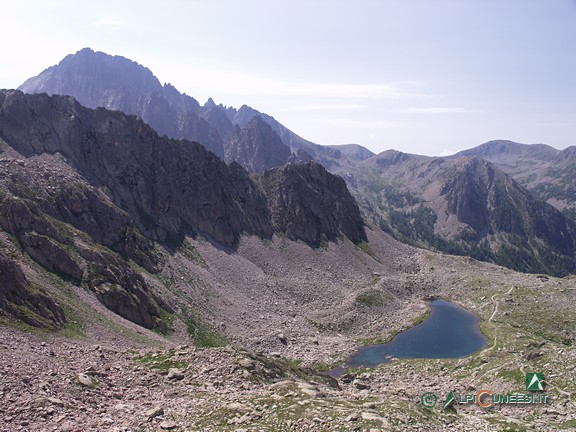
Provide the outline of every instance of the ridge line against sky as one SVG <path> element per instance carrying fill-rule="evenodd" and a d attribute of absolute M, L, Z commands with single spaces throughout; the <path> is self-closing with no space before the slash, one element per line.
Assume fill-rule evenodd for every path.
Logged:
<path fill-rule="evenodd" d="M 13 88 L 84 47 L 129 58 L 150 69 L 160 79 L 204 103 L 209 97 L 227 106 L 249 105 L 272 116 L 303 138 L 322 144 L 362 144 L 376 153 L 391 148 L 416 154 L 445 155 L 495 139 L 506 139 L 526 143 L 544 143 L 560 149 L 576 143 L 576 0 L 444 0 L 276 1 L 177 1 L 51 1 L 1 0 L 0 36 L 4 42 L 0 48 L 0 88 Z"/>

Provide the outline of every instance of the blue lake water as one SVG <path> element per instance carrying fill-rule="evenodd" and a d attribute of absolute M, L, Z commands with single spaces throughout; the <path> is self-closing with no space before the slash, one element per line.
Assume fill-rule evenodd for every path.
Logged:
<path fill-rule="evenodd" d="M 388 343 L 363 347 L 351 356 L 345 366 L 358 367 L 369 367 L 388 362 L 387 356 L 399 358 L 457 358 L 466 356 L 482 349 L 486 344 L 486 337 L 481 333 L 479 325 L 480 321 L 476 315 L 453 303 L 443 300 L 433 300 L 428 303 L 430 310 L 430 316 L 419 324 L 397 335 Z"/>

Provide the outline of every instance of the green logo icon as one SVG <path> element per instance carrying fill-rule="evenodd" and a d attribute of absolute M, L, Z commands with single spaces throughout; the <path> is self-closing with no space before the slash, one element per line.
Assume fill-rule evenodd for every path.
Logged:
<path fill-rule="evenodd" d="M 421 403 L 424 407 L 428 408 L 432 408 L 436 405 L 437 399 L 437 397 L 435 393 L 431 392 L 427 392 L 421 395 Z"/>
<path fill-rule="evenodd" d="M 533 391 L 544 391 L 544 374 L 541 372 L 536 372 L 534 373 L 527 373 L 525 382 L 526 386 L 526 390 Z"/>
<path fill-rule="evenodd" d="M 443 404 L 443 409 L 445 409 L 449 407 L 455 400 L 456 399 L 454 394 L 453 391 L 450 391 L 447 396 Z"/>

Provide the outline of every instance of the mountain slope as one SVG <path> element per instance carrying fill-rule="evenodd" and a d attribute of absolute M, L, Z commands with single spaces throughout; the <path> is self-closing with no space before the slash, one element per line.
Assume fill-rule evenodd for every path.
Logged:
<path fill-rule="evenodd" d="M 186 235 L 202 236 L 231 252 L 243 235 L 253 235 L 270 240 L 275 232 L 318 247 L 323 239 L 334 240 L 348 238 L 356 243 L 366 239 L 359 209 L 342 180 L 314 163 L 299 166 L 298 171 L 309 183 L 281 192 L 293 204 L 289 209 L 276 202 L 276 197 L 293 176 L 292 166 L 276 169 L 272 175 L 275 181 L 263 185 L 252 179 L 239 164 L 228 165 L 197 143 L 160 137 L 140 119 L 115 111 L 85 108 L 70 97 L 26 94 L 3 90 L 0 95 L 0 251 L 13 241 L 26 257 L 17 262 L 2 258 L 3 278 L 19 281 L 10 288 L 1 287 L 0 306 L 12 316 L 31 316 L 30 322 L 42 322 L 37 316 L 61 325 L 63 321 L 56 307 L 18 274 L 19 263 L 37 268 L 38 278 L 45 280 L 42 271 L 50 273 L 75 286 L 84 286 L 107 308 L 128 320 L 148 328 L 166 328 L 162 316 L 173 309 L 162 297 L 171 295 L 157 279 L 143 276 L 161 271 L 166 255 L 187 247 Z M 318 207 L 306 199 L 319 186 L 326 206 Z M 285 226 L 291 211 L 299 212 L 301 225 L 295 227 Z"/>
<path fill-rule="evenodd" d="M 255 116 L 242 128 L 235 126 L 226 147 L 225 156 L 225 160 L 237 162 L 251 172 L 262 172 L 267 169 L 284 165 L 288 162 L 292 154 L 290 148 L 285 145 L 277 134 L 272 129 L 268 124 L 263 121 L 259 115 Z"/>
<path fill-rule="evenodd" d="M 394 151 L 388 151 L 359 163 L 348 183 L 356 185 L 354 190 L 358 199 L 369 214 L 373 214 L 381 227 L 403 241 L 416 245 L 452 253 L 469 255 L 476 258 L 494 262 L 517 270 L 564 275 L 576 271 L 575 247 L 576 225 L 551 206 L 540 200 L 496 167 L 480 158 L 433 158 L 406 154 Z"/>
<path fill-rule="evenodd" d="M 576 221 L 576 165 L 576 147 L 572 146 L 560 151 L 549 146 L 541 144 L 528 145 L 516 143 L 511 141 L 491 141 L 474 148 L 457 153 L 453 158 L 472 156 L 480 157 L 492 163 L 507 173 L 525 187 L 547 202 L 563 212 L 567 216 Z"/>
<path fill-rule="evenodd" d="M 243 169 L 233 165 L 229 167 L 197 143 L 162 138 L 137 118 L 101 109 L 93 110 L 84 108 L 71 98 L 41 95 L 29 96 L 16 91 L 0 92 L 0 136 L 16 150 L 25 156 L 60 153 L 83 175 L 90 179 L 92 184 L 107 191 L 113 203 L 127 211 L 134 219 L 142 231 L 152 239 L 164 242 L 194 230 L 212 237 L 220 243 L 230 246 L 236 242 L 241 232 L 269 237 L 274 229 L 267 204 L 269 200 Z M 333 183 L 339 192 L 344 192 L 337 177 L 326 173 L 323 178 L 331 188 Z M 350 209 L 355 212 L 352 218 L 361 219 L 352 198 L 348 196 L 351 201 Z M 356 233 L 351 233 L 350 238 L 357 238 Z"/>

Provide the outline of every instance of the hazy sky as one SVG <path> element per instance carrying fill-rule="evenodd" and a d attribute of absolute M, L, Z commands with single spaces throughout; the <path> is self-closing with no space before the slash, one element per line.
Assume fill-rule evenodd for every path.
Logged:
<path fill-rule="evenodd" d="M 239 108 L 243 103 L 271 115 L 302 137 L 321 144 L 359 143 L 376 152 L 391 148 L 419 154 L 440 155 L 471 147 L 492 139 L 508 139 L 525 143 L 545 143 L 557 148 L 576 145 L 576 0 L 297 0 L 163 1 L 0 0 L 0 88 L 13 88 L 70 54 L 86 47 L 129 58 L 149 68 L 159 78 L 204 103 L 210 96 L 218 103 Z"/>

